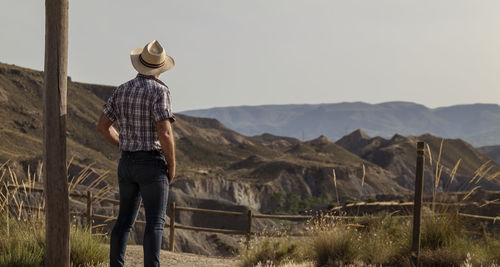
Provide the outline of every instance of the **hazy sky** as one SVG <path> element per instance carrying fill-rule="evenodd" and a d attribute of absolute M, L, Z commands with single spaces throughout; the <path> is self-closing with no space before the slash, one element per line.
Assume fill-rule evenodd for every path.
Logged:
<path fill-rule="evenodd" d="M 135 76 L 129 57 L 130 50 L 154 39 L 159 40 L 176 62 L 176 67 L 160 77 L 171 87 L 174 111 L 222 106 L 301 103 L 333 103 L 345 101 L 362 101 L 372 103 L 400 100 L 420 103 L 431 107 L 471 103 L 500 103 L 500 1 L 447 0 L 413 1 L 347 0 L 343 1 L 325 0 L 191 0 L 146 1 L 70 0 L 69 27 L 69 74 L 74 81 L 118 85 Z M 43 69 L 44 43 L 44 0 L 0 0 L 0 61 L 36 69 Z"/>

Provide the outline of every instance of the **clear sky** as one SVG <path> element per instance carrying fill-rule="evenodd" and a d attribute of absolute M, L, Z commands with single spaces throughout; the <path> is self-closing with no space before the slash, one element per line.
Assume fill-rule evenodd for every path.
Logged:
<path fill-rule="evenodd" d="M 70 0 L 69 25 L 69 74 L 74 81 L 115 85 L 126 81 L 135 75 L 129 59 L 130 51 L 154 39 L 159 40 L 176 62 L 176 67 L 160 77 L 171 87 L 174 111 L 222 106 L 273 104 L 332 103 L 347 101 L 361 101 L 372 103 L 391 101 L 412 101 L 431 107 L 473 103 L 500 103 L 500 0 L 421 0 L 417 1 L 395 0 L 390 1 L 380 0 L 187 0 L 152 1 L 108 0 Z M 0 0 L 0 61 L 42 70 L 44 51 L 44 0 Z"/>

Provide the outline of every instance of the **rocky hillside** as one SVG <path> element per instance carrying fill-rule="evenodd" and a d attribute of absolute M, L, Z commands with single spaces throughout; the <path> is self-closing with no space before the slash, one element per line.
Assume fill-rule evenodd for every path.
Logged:
<path fill-rule="evenodd" d="M 357 129 L 364 129 L 369 135 L 389 138 L 396 133 L 407 136 L 427 133 L 448 138 L 460 138 L 476 146 L 493 145 L 500 143 L 500 106 L 493 104 L 484 104 L 462 105 L 431 109 L 419 104 L 406 102 L 392 102 L 377 104 L 371 104 L 360 102 L 308 105 L 275 105 L 225 107 L 186 111 L 182 113 L 193 116 L 213 118 L 217 119 L 230 128 L 238 132 L 248 135 L 256 135 L 264 133 L 270 133 L 283 136 L 289 136 L 307 140 L 323 134 L 332 140 L 337 140 L 351 132 Z"/>
<path fill-rule="evenodd" d="M 181 178 L 178 183 L 178 187 L 187 183 L 201 183 L 203 187 L 211 187 L 215 188 L 206 192 L 207 196 L 225 196 L 228 192 L 216 192 L 229 186 L 233 194 L 228 200 L 244 204 L 267 213 L 276 208 L 276 201 L 272 198 L 276 192 L 283 192 L 294 194 L 301 199 L 315 198 L 336 199 L 333 176 L 333 170 L 335 170 L 340 199 L 357 199 L 368 194 L 393 193 L 407 190 L 395 184 L 392 174 L 377 165 L 364 160 L 333 143 L 323 136 L 308 142 L 301 142 L 296 139 L 266 135 L 251 137 L 242 136 L 226 128 L 215 120 L 200 119 L 181 115 L 175 126 L 178 142 L 178 157 L 180 164 L 184 164 Z M 184 190 L 192 195 L 197 195 L 187 185 Z M 365 168 L 365 180 L 362 186 L 363 164 Z M 189 180 L 184 182 L 184 177 Z"/>
<path fill-rule="evenodd" d="M 399 192 L 404 189 L 396 185 L 391 174 L 376 165 L 366 161 L 332 143 L 324 137 L 308 142 L 268 135 L 247 137 L 230 130 L 215 119 L 205 119 L 179 115 L 178 120 L 174 125 L 178 151 L 179 173 L 176 185 L 189 195 L 230 201 L 236 204 L 243 204 L 262 211 L 271 211 L 275 202 L 271 200 L 274 192 L 288 192 L 302 199 L 313 197 L 329 199 L 334 197 L 333 178 L 333 169 L 335 169 L 339 185 L 343 188 L 338 194 L 343 198 L 358 198 L 366 194 Z M 0 161 L 12 160 L 12 166 L 21 172 L 29 165 L 35 165 L 41 159 L 42 125 L 41 116 L 42 102 L 42 72 L 1 64 L 0 69 L 0 86 L 2 94 L 2 104 L 0 108 L 0 118 L 2 122 L 0 132 L 2 143 L 0 150 Z M 91 164 L 96 173 L 109 170 L 111 174 L 107 182 L 111 184 L 116 184 L 114 175 L 119 154 L 117 150 L 105 142 L 95 130 L 95 124 L 105 99 L 111 92 L 112 88 L 69 81 L 68 98 L 68 154 L 75 157 L 73 165 L 82 167 Z M 361 187 L 362 169 L 363 164 L 367 175 L 365 183 Z"/>
<path fill-rule="evenodd" d="M 0 63 L 0 162 L 12 161 L 11 168 L 15 169 L 21 177 L 26 176 L 23 172 L 29 165 L 33 169 L 37 166 L 41 158 L 43 133 L 42 128 L 42 98 L 43 76 L 41 72 Z M 117 165 L 116 161 L 120 154 L 112 147 L 107 145 L 94 129 L 103 101 L 87 89 L 87 85 L 73 82 L 69 79 L 68 102 L 67 139 L 69 157 L 74 156 L 72 174 L 78 173 L 80 169 L 93 163 L 93 169 L 98 173 L 115 169 Z M 113 170 L 111 177 L 115 177 Z"/>
<path fill-rule="evenodd" d="M 366 160 L 374 163 L 395 175 L 397 183 L 404 188 L 413 189 L 415 176 L 415 148 L 418 141 L 426 142 L 424 185 L 425 191 L 430 192 L 435 187 L 436 167 L 438 167 L 438 191 L 467 191 L 478 185 L 487 190 L 500 190 L 498 175 L 500 168 L 499 164 L 461 139 L 445 139 L 427 134 L 416 137 L 407 137 L 396 135 L 389 139 L 378 137 L 370 137 L 361 130 L 357 130 L 340 139 L 335 143 Z M 454 167 L 457 165 L 453 181 L 450 182 Z"/>

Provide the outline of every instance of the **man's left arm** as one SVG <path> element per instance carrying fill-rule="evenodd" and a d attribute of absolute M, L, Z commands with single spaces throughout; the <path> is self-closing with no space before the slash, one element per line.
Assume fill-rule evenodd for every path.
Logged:
<path fill-rule="evenodd" d="M 99 121 L 97 125 L 97 129 L 106 140 L 113 145 L 117 147 L 119 146 L 119 134 L 117 130 L 112 126 L 113 122 L 113 121 L 108 118 L 103 112 L 100 117 Z"/>

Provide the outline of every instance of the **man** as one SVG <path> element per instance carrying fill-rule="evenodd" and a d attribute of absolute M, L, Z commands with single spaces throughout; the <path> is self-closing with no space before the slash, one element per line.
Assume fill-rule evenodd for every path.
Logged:
<path fill-rule="evenodd" d="M 158 41 L 154 40 L 145 46 L 132 50 L 130 55 L 133 67 L 139 72 L 135 78 L 119 86 L 115 89 L 105 105 L 97 126 L 98 130 L 108 142 L 118 147 L 123 152 L 118 167 L 118 176 L 120 200 L 119 216 L 112 231 L 110 245 L 110 267 L 123 266 L 127 240 L 132 226 L 135 221 L 141 202 L 143 200 L 146 214 L 146 226 L 143 239 L 144 261 L 144 266 L 160 266 L 159 260 L 168 194 L 168 186 L 173 182 L 176 167 L 174 139 L 171 124 L 175 119 L 171 111 L 171 104 L 169 88 L 159 78 L 159 74 L 174 67 L 174 60 L 168 56 Z M 118 126 L 119 132 L 112 126 L 115 121 Z"/>

